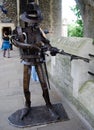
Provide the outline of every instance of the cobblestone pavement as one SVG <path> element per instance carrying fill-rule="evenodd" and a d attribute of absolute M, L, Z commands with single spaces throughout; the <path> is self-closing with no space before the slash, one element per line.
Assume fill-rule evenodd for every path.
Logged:
<path fill-rule="evenodd" d="M 11 52 L 10 56 L 12 57 L 10 58 L 3 58 L 1 49 L 0 52 L 0 130 L 93 130 L 83 119 L 78 116 L 77 112 L 76 112 L 70 107 L 66 101 L 67 100 L 62 99 L 56 90 L 53 86 L 52 84 L 50 92 L 51 103 L 58 103 L 56 102 L 62 103 L 68 115 L 70 120 L 56 123 L 52 123 L 41 126 L 32 127 L 22 128 L 18 128 L 13 126 L 9 124 L 8 119 L 9 116 L 17 110 L 23 108 L 24 104 L 24 102 L 23 89 L 22 91 L 23 86 L 22 81 L 23 83 L 23 66 L 20 62 L 19 53 L 18 49 L 14 47 L 14 48 Z M 42 94 L 40 84 L 31 80 L 30 85 L 30 89 L 32 92 L 32 106 L 44 105 L 45 103 L 42 97 Z"/>

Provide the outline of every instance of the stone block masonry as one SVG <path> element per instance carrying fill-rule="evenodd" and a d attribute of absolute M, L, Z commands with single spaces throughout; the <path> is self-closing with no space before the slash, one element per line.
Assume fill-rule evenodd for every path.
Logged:
<path fill-rule="evenodd" d="M 94 58 L 90 57 L 89 55 L 90 53 L 94 55 L 94 50 L 93 39 L 87 38 L 79 38 L 73 37 L 69 38 L 62 37 L 58 38 L 57 38 L 52 41 L 53 45 L 62 50 L 62 49 L 66 52 L 87 58 L 91 59 L 89 63 L 79 59 L 70 61 L 70 57 L 68 56 L 57 54 L 56 57 L 51 57 L 51 58 L 48 63 L 48 67 L 51 80 L 63 95 L 65 95 L 68 100 L 74 104 L 77 108 L 91 123 L 94 122 L 94 83 L 94 76 L 91 75 L 87 72 L 89 71 L 93 73 L 94 73 Z"/>

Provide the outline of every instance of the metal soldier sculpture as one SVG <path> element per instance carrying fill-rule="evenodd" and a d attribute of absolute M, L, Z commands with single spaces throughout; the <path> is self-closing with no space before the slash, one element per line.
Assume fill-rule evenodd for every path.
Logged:
<path fill-rule="evenodd" d="M 19 47 L 20 49 L 22 61 L 24 65 L 24 70 L 23 83 L 23 87 L 25 99 L 25 109 L 22 111 L 21 118 L 22 119 L 28 114 L 31 106 L 30 96 L 29 85 L 31 73 L 31 66 L 34 65 L 36 69 L 39 79 L 42 89 L 43 93 L 43 97 L 46 103 L 46 105 L 49 111 L 53 117 L 57 119 L 59 117 L 54 110 L 52 105 L 50 101 L 47 82 L 47 73 L 45 61 L 45 55 L 44 51 L 48 51 L 48 49 L 51 53 L 51 55 L 56 55 L 55 48 L 51 46 L 49 41 L 45 36 L 44 32 L 42 30 L 39 26 L 39 25 L 43 19 L 43 17 L 40 9 L 38 5 L 32 0 L 27 6 L 26 12 L 23 13 L 20 17 L 20 18 L 24 23 L 25 21 L 25 28 L 20 28 L 19 26 L 16 30 L 16 34 L 18 35 L 14 35 L 12 38 L 12 40 L 15 46 Z"/>

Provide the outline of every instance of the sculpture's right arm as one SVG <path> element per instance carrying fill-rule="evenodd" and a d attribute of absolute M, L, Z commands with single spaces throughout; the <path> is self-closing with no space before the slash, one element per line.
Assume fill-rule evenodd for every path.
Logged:
<path fill-rule="evenodd" d="M 34 45 L 35 44 L 29 44 L 25 41 L 24 34 L 22 31 L 23 30 L 19 27 L 17 27 L 15 31 L 17 33 L 13 34 L 13 37 L 12 35 L 11 40 L 14 45 L 15 46 L 19 48 L 26 49 L 31 49 L 36 48 L 34 49 L 40 50 L 40 48 L 39 47 Z"/>

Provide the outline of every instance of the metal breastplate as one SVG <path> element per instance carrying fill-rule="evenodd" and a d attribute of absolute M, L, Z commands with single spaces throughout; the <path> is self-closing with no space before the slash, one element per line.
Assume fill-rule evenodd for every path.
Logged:
<path fill-rule="evenodd" d="M 29 65 L 34 65 L 40 63 L 44 62 L 43 61 L 43 59 L 38 51 L 39 50 L 37 50 L 33 48 L 34 49 L 21 49 L 21 58 L 23 63 Z M 40 43 L 41 39 L 41 34 L 39 30 L 40 29 L 36 30 L 31 31 L 33 30 L 29 27 L 23 29 L 23 33 L 25 37 L 25 42 L 29 44 L 35 44 L 41 47 Z"/>

